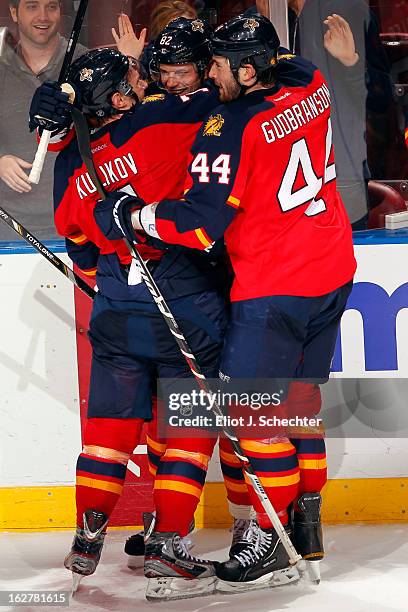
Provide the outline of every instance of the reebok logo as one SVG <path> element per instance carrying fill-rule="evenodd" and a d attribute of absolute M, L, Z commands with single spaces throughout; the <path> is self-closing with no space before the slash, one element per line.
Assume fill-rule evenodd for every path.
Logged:
<path fill-rule="evenodd" d="M 91 150 L 92 154 L 93 154 L 100 151 L 105 150 L 103 149 L 107 148 L 107 144 L 105 143 L 100 145 L 99 145 L 94 148 Z"/>

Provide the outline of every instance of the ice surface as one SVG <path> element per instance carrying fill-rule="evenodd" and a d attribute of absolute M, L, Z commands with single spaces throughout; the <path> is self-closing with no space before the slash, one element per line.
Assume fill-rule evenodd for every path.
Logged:
<path fill-rule="evenodd" d="M 391 612 L 408 610 L 408 525 L 364 526 L 330 526 L 325 528 L 326 560 L 321 564 L 322 582 L 318 587 L 304 583 L 244 594 L 223 595 L 219 594 L 195 599 L 170 602 L 148 603 L 144 596 L 146 582 L 141 570 L 127 569 L 123 545 L 129 532 L 114 530 L 109 533 L 99 567 L 94 575 L 83 579 L 75 598 L 71 600 L 69 610 L 87 611 L 154 612 L 172 611 L 209 612 L 230 611 L 237 612 Z M 62 565 L 63 559 L 71 544 L 72 533 L 64 531 L 41 533 L 0 533 L 0 590 L 71 590 L 71 576 Z M 220 560 L 226 559 L 230 536 L 227 530 L 200 530 L 194 536 L 195 544 L 193 554 Z M 24 611 L 51 610 L 56 608 L 20 607 Z"/>

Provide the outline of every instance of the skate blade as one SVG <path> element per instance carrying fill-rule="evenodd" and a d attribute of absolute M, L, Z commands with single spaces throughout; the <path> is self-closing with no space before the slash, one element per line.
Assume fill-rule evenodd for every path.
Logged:
<path fill-rule="evenodd" d="M 291 567 L 283 570 L 276 571 L 271 574 L 268 574 L 257 579 L 258 580 L 243 582 L 231 582 L 218 579 L 216 590 L 218 592 L 225 593 L 244 592 L 262 589 L 267 589 L 285 585 L 291 583 L 296 582 L 300 580 L 300 575 L 296 567 Z"/>
<path fill-rule="evenodd" d="M 83 575 L 73 572 L 72 573 L 72 580 L 71 597 L 74 597 L 77 591 L 81 581 L 84 577 Z"/>
<path fill-rule="evenodd" d="M 305 560 L 306 565 L 306 569 L 309 580 L 313 583 L 317 585 L 319 584 L 321 580 L 320 565 L 320 561 Z"/>
<path fill-rule="evenodd" d="M 165 601 L 192 598 L 209 595 L 215 592 L 217 579 L 215 575 L 210 577 L 198 579 L 189 579 L 173 577 L 149 578 L 148 585 L 146 591 L 146 599 L 149 601 Z"/>

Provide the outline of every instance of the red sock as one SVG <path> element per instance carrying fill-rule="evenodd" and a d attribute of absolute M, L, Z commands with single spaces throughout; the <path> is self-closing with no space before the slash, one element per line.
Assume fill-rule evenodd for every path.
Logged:
<path fill-rule="evenodd" d="M 156 530 L 162 532 L 176 532 L 183 536 L 187 535 L 192 520 L 200 498 L 206 475 L 208 465 L 216 440 L 211 438 L 179 438 L 175 439 L 168 439 L 165 453 L 160 460 L 154 483 L 154 499 L 156 511 Z"/>
<path fill-rule="evenodd" d="M 83 513 L 88 509 L 93 509 L 104 513 L 110 516 L 121 494 L 126 474 L 126 466 L 128 458 L 139 442 L 143 423 L 142 419 L 88 419 L 83 437 L 84 445 L 83 451 L 79 456 L 77 464 L 76 491 L 77 525 L 83 528 Z"/>

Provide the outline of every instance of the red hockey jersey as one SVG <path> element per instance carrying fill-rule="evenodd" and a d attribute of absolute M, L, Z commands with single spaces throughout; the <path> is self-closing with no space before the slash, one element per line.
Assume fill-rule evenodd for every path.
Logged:
<path fill-rule="evenodd" d="M 142 210 L 142 220 L 149 233 L 165 241 L 200 249 L 211 248 L 212 243 L 225 233 L 225 240 L 235 274 L 231 295 L 233 301 L 272 295 L 316 296 L 325 294 L 348 282 L 354 275 L 356 264 L 354 259 L 351 228 L 343 203 L 337 191 L 330 117 L 330 92 L 319 70 L 302 58 L 287 54 L 280 58 L 277 84 L 270 89 L 257 90 L 214 110 L 203 123 L 193 146 L 184 202 L 166 200 Z"/>
<path fill-rule="evenodd" d="M 91 131 L 91 145 L 94 164 L 101 182 L 107 191 L 128 187 L 148 202 L 167 197 L 176 198 L 182 195 L 191 146 L 204 116 L 219 103 L 217 90 L 210 87 L 204 87 L 191 94 L 180 96 L 161 94 L 150 95 L 132 112 L 98 130 Z M 108 267 L 112 266 L 112 276 L 118 277 L 118 263 L 128 264 L 132 259 L 123 240 L 110 241 L 102 234 L 93 217 L 93 210 L 100 197 L 81 158 L 76 140 L 70 135 L 58 145 L 62 150 L 58 155 L 55 166 L 54 197 L 56 231 L 67 238 L 67 252 L 77 265 L 88 274 L 95 273 L 97 265 L 104 267 L 104 278 L 110 274 Z M 163 252 L 140 244 L 139 249 L 144 257 L 151 259 L 159 259 Z"/>

